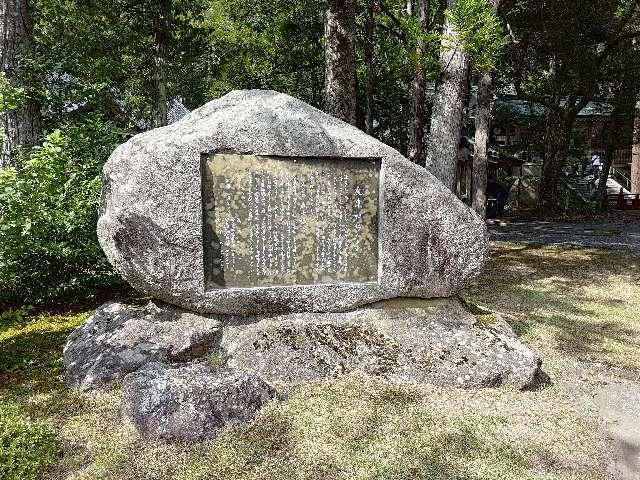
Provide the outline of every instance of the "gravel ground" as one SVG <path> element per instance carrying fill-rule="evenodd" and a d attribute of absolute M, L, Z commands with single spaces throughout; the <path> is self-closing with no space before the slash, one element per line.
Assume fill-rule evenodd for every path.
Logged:
<path fill-rule="evenodd" d="M 595 221 L 577 222 L 525 221 L 491 221 L 489 228 L 491 240 L 518 243 L 572 245 L 584 247 L 626 249 L 636 252 L 640 252 L 640 216 L 627 215 L 617 218 Z"/>

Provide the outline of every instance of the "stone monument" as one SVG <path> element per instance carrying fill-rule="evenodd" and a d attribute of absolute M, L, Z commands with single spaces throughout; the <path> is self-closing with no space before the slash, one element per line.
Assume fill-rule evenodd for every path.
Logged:
<path fill-rule="evenodd" d="M 250 419 L 276 390 L 284 391 L 302 382 L 356 372 L 396 381 L 414 381 L 469 388 L 509 383 L 521 389 L 531 385 L 540 362 L 536 354 L 521 344 L 504 321 L 482 327 L 453 295 L 480 272 L 487 256 L 488 238 L 484 221 L 432 176 L 394 150 L 357 129 L 287 95 L 271 91 L 235 91 L 196 110 L 174 124 L 138 135 L 116 149 L 104 168 L 98 237 L 108 259 L 134 288 L 158 300 L 146 306 L 104 305 L 72 335 L 64 352 L 68 383 L 87 390 L 124 378 L 123 410 L 145 434 L 168 439 L 205 438 L 225 425 Z M 228 402 L 236 410 L 211 413 L 212 401 L 195 402 L 193 398 L 224 398 L 224 391 L 238 394 Z M 214 358 L 225 367 L 217 371 L 201 364 Z M 177 412 L 166 407 L 181 402 L 189 407 Z M 198 418 L 226 420 L 203 425 Z M 170 391 L 156 388 L 158 382 L 172 386 Z M 245 415 L 237 409 L 246 404 Z"/>
<path fill-rule="evenodd" d="M 397 151 L 360 131 L 294 98 L 271 91 L 235 91 L 196 110 L 175 124 L 138 135 L 116 149 L 104 168 L 104 185 L 98 230 L 100 242 L 109 260 L 133 287 L 156 298 L 197 312 L 241 315 L 288 312 L 332 312 L 343 311 L 380 300 L 404 296 L 426 298 L 451 296 L 480 272 L 487 254 L 487 232 L 483 221 L 431 175 L 403 157 Z"/>

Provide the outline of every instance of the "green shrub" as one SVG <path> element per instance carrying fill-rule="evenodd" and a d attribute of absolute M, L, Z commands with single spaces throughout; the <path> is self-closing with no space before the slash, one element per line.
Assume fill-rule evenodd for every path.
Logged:
<path fill-rule="evenodd" d="M 54 433 L 49 425 L 41 422 L 28 422 L 20 417 L 16 408 L 0 405 L 0 478 L 4 480 L 28 480 L 41 478 L 46 469 L 57 460 L 60 452 Z"/>
<path fill-rule="evenodd" d="M 16 310 L 9 309 L 9 310 L 0 311 L 0 329 L 6 325 L 11 325 L 21 323 L 24 319 L 28 311 L 20 309 Z"/>
<path fill-rule="evenodd" d="M 113 285 L 118 279 L 106 260 L 97 241 L 96 227 L 101 179 L 101 167 L 109 154 L 119 142 L 121 137 L 112 124 L 94 116 L 87 116 L 81 124 L 66 125 L 48 135 L 42 145 L 26 153 L 19 159 L 17 167 L 0 171 L 0 308 L 32 306 L 68 299 L 81 300 L 91 297 L 100 289 Z"/>

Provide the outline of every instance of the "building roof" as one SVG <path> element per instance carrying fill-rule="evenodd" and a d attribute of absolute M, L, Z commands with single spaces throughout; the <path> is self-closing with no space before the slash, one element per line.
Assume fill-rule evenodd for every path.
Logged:
<path fill-rule="evenodd" d="M 496 108 L 498 108 L 512 111 L 517 114 L 524 116 L 542 116 L 544 113 L 544 107 L 538 104 L 515 98 L 499 98 L 496 102 Z M 578 118 L 599 117 L 607 117 L 611 115 L 613 111 L 613 106 L 609 103 L 597 101 L 593 101 L 588 103 L 586 107 L 579 112 Z"/>
<path fill-rule="evenodd" d="M 497 145 L 490 145 L 488 151 L 488 162 L 494 164 L 511 167 L 516 166 L 518 167 L 523 165 L 525 161 L 514 156 L 505 154 Z M 463 136 L 461 142 L 465 147 L 472 151 L 475 151 L 475 140 L 473 137 Z"/>

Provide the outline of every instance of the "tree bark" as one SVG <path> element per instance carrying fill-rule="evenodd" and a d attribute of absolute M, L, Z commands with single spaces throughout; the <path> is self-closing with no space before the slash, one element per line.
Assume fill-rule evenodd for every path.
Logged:
<path fill-rule="evenodd" d="M 375 20 L 375 16 L 379 9 L 379 0 L 369 0 L 367 7 L 367 11 L 365 27 L 364 59 L 365 67 L 365 132 L 370 135 L 373 133 L 373 114 L 374 92 L 374 52 L 375 42 L 374 38 Z"/>
<path fill-rule="evenodd" d="M 493 80 L 491 72 L 485 72 L 480 78 L 478 85 L 476 118 L 475 123 L 475 145 L 472 169 L 471 203 L 472 207 L 482 218 L 486 218 L 486 205 L 487 199 L 486 194 L 488 162 L 488 153 L 492 118 L 493 96 L 492 82 Z M 499 0 L 487 0 L 495 14 L 497 12 L 499 4 Z"/>
<path fill-rule="evenodd" d="M 0 0 L 0 67 L 12 86 L 18 86 L 20 82 L 20 68 L 19 55 L 30 47 L 32 34 L 30 21 L 28 0 Z M 3 112 L 0 116 L 4 136 L 0 153 L 0 169 L 14 165 L 13 155 L 17 147 L 30 147 L 36 145 L 38 141 L 40 110 L 38 104 L 31 97 L 27 101 L 11 112 Z"/>
<path fill-rule="evenodd" d="M 640 98 L 638 98 L 635 108 L 634 124 L 633 129 L 632 161 L 631 170 L 631 193 L 640 194 Z"/>
<path fill-rule="evenodd" d="M 153 21 L 154 43 L 154 71 L 153 75 L 155 100 L 152 115 L 152 123 L 154 128 L 167 125 L 168 121 L 168 102 L 167 89 L 168 77 L 167 73 L 170 36 L 170 28 L 171 0 L 160 0 L 156 3 Z"/>
<path fill-rule="evenodd" d="M 560 208 L 559 187 L 560 180 L 568 157 L 570 136 L 576 116 L 567 113 L 563 110 L 547 109 L 545 121 L 544 148 L 543 168 L 540 183 L 538 203 L 538 208 L 544 213 L 555 212 Z"/>
<path fill-rule="evenodd" d="M 434 101 L 429 142 L 427 148 L 426 165 L 428 170 L 450 189 L 455 192 L 455 180 L 460 140 L 464 118 L 464 113 L 468 103 L 469 61 L 467 55 L 458 48 L 451 48 L 451 43 L 455 42 L 456 36 L 455 28 L 448 19 L 445 21 L 442 50 L 440 55 L 441 75 L 441 81 L 438 87 Z M 448 0 L 448 8 L 454 7 L 458 0 Z"/>
<path fill-rule="evenodd" d="M 480 78 L 478 86 L 478 97 L 475 124 L 475 145 L 472 172 L 472 207 L 482 218 L 486 218 L 486 207 L 487 199 L 486 195 L 487 181 L 489 140 L 492 120 L 492 107 L 493 103 L 492 82 L 492 74 L 486 71 Z"/>
<path fill-rule="evenodd" d="M 325 108 L 328 113 L 349 123 L 355 125 L 356 121 L 356 73 L 355 50 L 355 0 L 328 0 L 328 7 L 326 12 L 325 29 Z"/>
<path fill-rule="evenodd" d="M 413 98 L 412 100 L 413 112 L 412 132 L 410 136 L 411 142 L 409 149 L 408 156 L 410 160 L 419 165 L 424 165 L 425 161 L 424 156 L 424 147 L 425 121 L 426 111 L 425 107 L 426 99 L 426 76 L 424 68 L 420 67 L 414 72 L 413 85 Z M 421 30 L 424 35 L 429 32 L 429 0 L 418 0 L 418 15 L 421 25 Z M 425 40 L 419 40 L 417 48 L 418 57 L 423 58 L 428 54 Z"/>
<path fill-rule="evenodd" d="M 616 101 L 612 115 L 612 121 L 606 133 L 606 150 L 602 167 L 599 178 L 597 194 L 597 202 L 596 209 L 601 212 L 605 211 L 608 206 L 608 188 L 607 183 L 609 176 L 615 153 L 619 145 L 620 111 L 620 104 Z"/>

